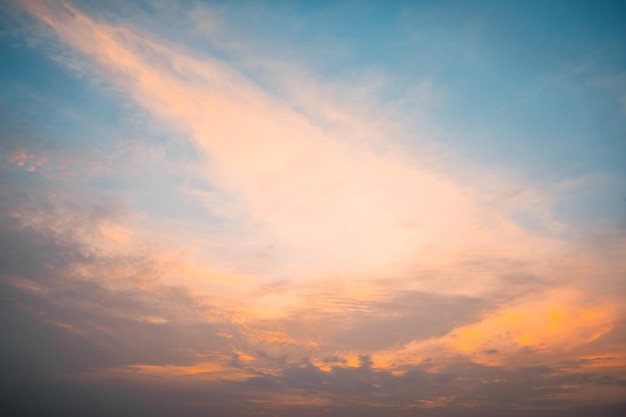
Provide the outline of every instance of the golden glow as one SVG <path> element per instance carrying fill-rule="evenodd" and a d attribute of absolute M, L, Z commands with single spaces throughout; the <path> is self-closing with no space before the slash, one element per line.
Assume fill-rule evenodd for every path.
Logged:
<path fill-rule="evenodd" d="M 580 305 L 581 295 L 570 291 L 551 293 L 538 300 L 531 299 L 522 304 L 508 307 L 475 324 L 454 330 L 449 336 L 451 345 L 456 349 L 467 352 L 478 353 L 482 350 L 496 349 L 504 351 L 526 347 L 531 347 L 540 350 L 568 349 L 590 342 L 611 331 L 617 310 L 615 306 L 608 302 L 601 302 L 594 305 Z"/>

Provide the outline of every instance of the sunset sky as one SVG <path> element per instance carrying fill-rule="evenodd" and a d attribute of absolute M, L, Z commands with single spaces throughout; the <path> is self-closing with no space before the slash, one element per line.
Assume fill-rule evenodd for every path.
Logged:
<path fill-rule="evenodd" d="M 617 1 L 363 1 L 3 0 L 0 11 L 0 415 L 12 416 L 301 417 L 626 416 L 626 3 Z"/>

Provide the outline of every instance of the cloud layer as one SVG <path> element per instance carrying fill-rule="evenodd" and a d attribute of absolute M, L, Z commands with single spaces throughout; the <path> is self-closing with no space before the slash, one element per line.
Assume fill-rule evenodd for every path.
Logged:
<path fill-rule="evenodd" d="M 3 9 L 18 62 L 34 53 L 57 77 L 33 74 L 3 81 L 2 106 L 13 115 L 0 139 L 2 178 L 0 196 L 3 385 L 12 393 L 2 407 L 29 416 L 47 409 L 70 415 L 101 408 L 103 415 L 348 415 L 552 415 L 621 414 L 626 386 L 624 279 L 626 268 L 624 223 L 611 204 L 588 211 L 580 196 L 605 196 L 624 185 L 619 172 L 606 168 L 536 181 L 505 164 L 482 163 L 467 157 L 480 140 L 457 146 L 427 110 L 455 97 L 428 77 L 407 80 L 366 66 L 324 77 L 321 64 L 297 51 L 299 45 L 239 26 L 232 16 L 266 16 L 302 27 L 318 13 L 332 17 L 332 11 L 295 12 L 242 5 L 119 5 L 124 14 L 86 4 L 35 0 L 12 3 Z M 52 89 L 35 90 L 38 77 L 67 86 L 65 96 Z M 408 8 L 397 15 L 399 28 L 414 17 Z M 335 51 L 350 54 L 351 45 L 338 43 Z M 79 401 L 66 394 L 78 388 L 85 393 Z M 303 41 L 313 56 L 323 50 Z"/>

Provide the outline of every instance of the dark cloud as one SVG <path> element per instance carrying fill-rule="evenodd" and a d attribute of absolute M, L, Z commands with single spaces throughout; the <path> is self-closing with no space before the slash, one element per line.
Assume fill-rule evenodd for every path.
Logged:
<path fill-rule="evenodd" d="M 326 372 L 309 361 L 256 349 L 254 367 L 233 350 L 233 343 L 245 348 L 245 340 L 229 322 L 206 323 L 192 318 L 213 315 L 213 307 L 199 301 L 184 288 L 158 285 L 154 280 L 149 286 L 129 285 L 116 289 L 107 285 L 107 276 L 77 276 L 67 273 L 69 266 L 98 266 L 93 271 L 106 271 L 105 264 L 124 264 L 129 275 L 123 278 L 126 283 L 140 282 L 136 276 L 160 273 L 149 252 L 117 257 L 85 245 L 79 238 L 89 226 L 120 215 L 115 205 L 75 204 L 73 223 L 62 228 L 22 226 L 10 209 L 20 208 L 22 212 L 47 209 L 52 219 L 60 208 L 49 202 L 40 207 L 8 186 L 3 192 L 3 214 L 0 218 L 3 284 L 0 288 L 2 314 L 0 352 L 2 362 L 3 409 L 6 415 L 81 415 L 92 409 L 91 415 L 156 415 L 189 417 L 207 415 L 239 416 L 260 414 L 324 416 L 375 415 L 420 416 L 561 415 L 570 402 L 559 396 L 572 396 L 589 386 L 626 386 L 625 379 L 602 373 L 567 373 L 547 367 L 521 367 L 516 369 L 472 364 L 462 358 L 447 366 L 435 360 L 423 361 L 421 367 L 409 367 L 403 375 L 373 368 L 371 357 L 361 354 L 358 367 L 346 367 L 346 357 L 331 354 L 322 360 L 332 368 Z M 413 292 L 371 305 L 366 309 L 392 318 L 377 318 L 373 312 L 358 319 L 336 340 L 367 351 L 402 339 L 403 328 L 407 341 L 441 335 L 458 325 L 473 321 L 485 307 L 485 300 L 470 297 L 442 296 Z M 135 365 L 192 365 L 206 358 L 224 360 L 224 364 L 250 372 L 250 378 L 236 381 L 170 378 L 141 376 Z M 118 369 L 122 372 L 95 382 L 85 377 L 104 369 Z M 619 415 L 622 405 L 602 405 L 603 415 Z M 584 415 L 597 409 L 570 407 L 571 415 Z M 158 323 L 141 320 L 145 316 L 161 317 L 166 321 Z M 220 335 L 226 328 L 235 338 L 230 340 Z M 495 348 L 484 352 L 489 355 L 499 354 Z M 266 365 L 273 373 L 261 370 Z"/>
<path fill-rule="evenodd" d="M 158 265 L 147 251 L 121 255 L 108 252 L 85 243 L 85 237 L 94 234 L 101 222 L 118 219 L 123 214 L 115 203 L 104 204 L 88 195 L 67 205 L 45 198 L 45 192 L 39 187 L 31 187 L 21 191 L 12 180 L 3 179 L 6 185 L 0 193 L 0 294 L 3 312 L 1 349 L 4 372 L 13 375 L 66 374 L 134 364 L 190 364 L 198 361 L 198 355 L 230 350 L 217 334 L 216 325 L 196 319 L 200 317 L 211 317 L 212 307 L 194 297 L 183 287 L 158 285 L 149 277 L 160 274 Z M 117 285 L 108 273 L 110 266 L 121 267 L 126 273 L 118 278 L 125 285 Z M 36 221 L 27 221 L 32 216 Z"/>
<path fill-rule="evenodd" d="M 358 314 L 346 325 L 340 326 L 340 330 L 335 335 L 332 341 L 341 346 L 371 350 L 378 350 L 400 345 L 416 340 L 422 340 L 432 337 L 443 336 L 454 328 L 477 320 L 482 312 L 489 308 L 490 301 L 480 298 L 463 296 L 431 294 L 423 292 L 403 292 L 386 301 L 371 303 L 366 312 Z"/>

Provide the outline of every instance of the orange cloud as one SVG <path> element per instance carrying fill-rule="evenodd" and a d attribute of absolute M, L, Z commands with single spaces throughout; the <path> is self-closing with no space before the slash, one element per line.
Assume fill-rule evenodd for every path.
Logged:
<path fill-rule="evenodd" d="M 192 365 L 151 365 L 139 364 L 104 370 L 98 372 L 97 375 L 105 377 L 112 376 L 133 380 L 134 379 L 150 380 L 157 377 L 167 380 L 175 379 L 180 380 L 200 379 L 209 381 L 213 380 L 232 381 L 242 381 L 248 379 L 254 375 L 241 369 L 231 367 L 215 362 L 199 362 Z"/>
<path fill-rule="evenodd" d="M 538 296 L 522 298 L 511 304 L 495 311 L 476 323 L 456 328 L 443 337 L 409 343 L 401 349 L 379 352 L 373 355 L 374 366 L 385 369 L 392 369 L 407 364 L 417 364 L 428 358 L 433 358 L 441 363 L 452 360 L 459 355 L 469 356 L 473 362 L 492 365 L 516 365 L 527 348 L 533 356 L 525 356 L 523 361 L 528 362 L 532 359 L 533 363 L 558 362 L 563 360 L 566 356 L 574 359 L 578 356 L 574 349 L 591 343 L 612 331 L 619 316 L 619 307 L 612 298 L 592 302 L 585 299 L 581 293 L 573 290 L 554 290 Z"/>
<path fill-rule="evenodd" d="M 537 349 L 570 349 L 575 346 L 592 341 L 609 332 L 613 327 L 614 312 L 611 306 L 599 305 L 581 306 L 578 302 L 580 297 L 568 295 L 563 296 L 559 296 L 538 302 L 512 307 L 508 307 L 492 316 L 476 324 L 458 329 L 451 333 L 452 344 L 457 350 L 473 352 L 495 346 L 510 344 L 520 347 L 533 347 Z"/>

